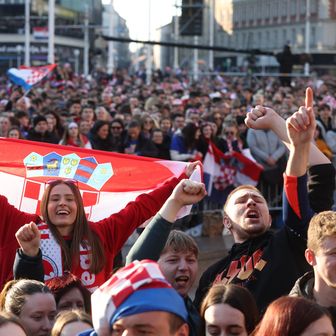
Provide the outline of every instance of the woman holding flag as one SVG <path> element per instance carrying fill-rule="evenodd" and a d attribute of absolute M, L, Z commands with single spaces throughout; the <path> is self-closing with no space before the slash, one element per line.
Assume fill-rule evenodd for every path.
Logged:
<path fill-rule="evenodd" d="M 160 187 L 150 193 L 140 195 L 134 202 L 130 202 L 123 210 L 97 222 L 91 222 L 87 221 L 81 196 L 76 181 L 58 179 L 49 182 L 42 199 L 41 206 L 42 219 L 38 215 L 25 213 L 10 205 L 5 197 L 0 195 L 0 257 L 2 261 L 0 267 L 0 288 L 12 277 L 12 271 L 15 251 L 18 246 L 15 236 L 16 231 L 20 237 L 21 247 L 27 258 L 35 258 L 39 255 L 40 240 L 44 263 L 44 277 L 48 279 L 62 275 L 64 271 L 69 271 L 78 276 L 86 287 L 92 291 L 107 280 L 112 273 L 114 256 L 119 252 L 125 242 L 135 229 L 149 218 L 156 214 L 181 178 L 190 176 L 198 163 L 196 162 L 188 165 L 180 178 L 172 178 Z"/>

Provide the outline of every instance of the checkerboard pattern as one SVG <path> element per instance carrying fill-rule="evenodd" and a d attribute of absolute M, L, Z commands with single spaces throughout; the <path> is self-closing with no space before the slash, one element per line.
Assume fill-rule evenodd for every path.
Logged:
<path fill-rule="evenodd" d="M 144 260 L 140 261 L 135 261 L 113 274 L 111 278 L 95 291 L 91 296 L 92 306 L 95 312 L 94 320 L 102 321 L 100 320 L 102 319 L 110 321 L 116 309 L 132 294 L 140 288 L 172 288 L 170 284 L 165 279 L 157 263 L 150 260 Z"/>
<path fill-rule="evenodd" d="M 46 75 L 45 71 L 32 71 L 30 75 L 26 78 L 28 79 L 26 80 L 29 85 L 33 85 L 42 80 L 45 75 Z"/>
<path fill-rule="evenodd" d="M 223 190 L 230 185 L 234 185 L 237 171 L 236 170 L 236 169 L 230 166 L 225 165 L 221 165 L 220 169 L 220 173 L 219 175 L 214 177 L 214 188 L 221 191 Z"/>

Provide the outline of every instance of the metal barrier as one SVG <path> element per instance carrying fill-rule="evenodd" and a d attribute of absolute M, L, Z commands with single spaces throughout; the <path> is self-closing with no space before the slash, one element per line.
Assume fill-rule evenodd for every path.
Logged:
<path fill-rule="evenodd" d="M 270 211 L 277 211 L 282 210 L 282 194 L 283 188 L 282 184 L 275 184 L 271 186 L 264 184 L 259 184 L 258 188 L 265 198 L 267 202 Z M 218 203 L 213 201 L 209 198 L 205 198 L 202 203 L 197 205 L 193 208 L 191 213 L 194 214 L 201 212 L 205 213 L 222 211 L 224 203 Z"/>

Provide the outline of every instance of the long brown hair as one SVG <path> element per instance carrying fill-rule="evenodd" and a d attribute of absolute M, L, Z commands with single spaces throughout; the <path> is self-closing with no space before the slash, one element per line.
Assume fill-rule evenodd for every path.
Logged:
<path fill-rule="evenodd" d="M 65 270 L 71 271 L 71 265 L 77 266 L 79 261 L 80 244 L 86 248 L 91 247 L 90 262 L 90 272 L 97 274 L 103 269 L 105 262 L 105 254 L 99 238 L 96 233 L 90 229 L 85 213 L 82 198 L 79 190 L 75 183 L 72 181 L 58 179 L 50 183 L 44 193 L 41 203 L 41 213 L 45 222 L 48 226 L 53 235 L 60 246 L 62 251 L 64 266 Z M 50 220 L 48 213 L 48 204 L 51 191 L 55 186 L 60 184 L 65 184 L 70 188 L 74 196 L 77 207 L 77 213 L 73 228 L 72 240 L 70 248 L 54 224 Z"/>
<path fill-rule="evenodd" d="M 210 288 L 206 296 L 202 302 L 200 310 L 201 317 L 204 319 L 205 311 L 211 306 L 218 304 L 226 304 L 240 311 L 244 315 L 245 325 L 246 330 L 249 335 L 252 332 L 256 325 L 259 319 L 259 315 L 256 303 L 254 298 L 250 292 L 245 288 L 241 286 L 233 284 L 228 284 L 218 283 Z"/>

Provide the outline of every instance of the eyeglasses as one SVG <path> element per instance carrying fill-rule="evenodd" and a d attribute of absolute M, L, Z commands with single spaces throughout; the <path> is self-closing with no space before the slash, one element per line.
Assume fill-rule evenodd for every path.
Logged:
<path fill-rule="evenodd" d="M 234 132 L 230 131 L 228 131 L 223 133 L 226 135 L 234 135 Z"/>
<path fill-rule="evenodd" d="M 112 126 L 111 129 L 114 130 L 119 130 L 123 128 L 120 126 Z"/>

